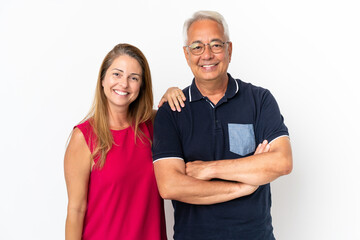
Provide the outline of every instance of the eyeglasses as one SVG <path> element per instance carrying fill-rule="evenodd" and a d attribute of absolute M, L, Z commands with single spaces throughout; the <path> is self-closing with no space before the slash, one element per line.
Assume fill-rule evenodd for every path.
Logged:
<path fill-rule="evenodd" d="M 211 51 L 216 54 L 218 53 L 222 53 L 224 50 L 224 48 L 225 44 L 229 43 L 229 41 L 225 42 L 220 42 L 222 41 L 214 40 L 216 41 L 212 41 L 209 43 L 205 44 L 201 42 L 197 42 L 190 44 L 192 45 L 184 46 L 189 48 L 191 53 L 194 55 L 201 55 L 205 50 L 206 45 L 209 45 Z"/>

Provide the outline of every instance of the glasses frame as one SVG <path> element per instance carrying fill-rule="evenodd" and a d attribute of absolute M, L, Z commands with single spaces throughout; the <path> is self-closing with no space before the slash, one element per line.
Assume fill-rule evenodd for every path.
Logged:
<path fill-rule="evenodd" d="M 196 43 L 200 43 L 204 45 L 204 47 L 201 53 L 195 54 L 191 51 L 192 47 L 191 49 L 190 46 L 195 43 L 193 43 L 190 45 L 183 46 L 188 48 L 190 53 L 196 56 L 199 56 L 203 54 L 207 45 L 209 45 L 210 51 L 215 54 L 218 54 L 223 52 L 224 50 L 224 48 L 223 48 L 221 52 L 213 52 L 212 48 L 211 48 L 210 44 L 214 42 L 218 42 L 223 44 L 224 47 L 225 45 L 226 44 L 230 43 L 230 41 L 227 41 L 223 42 L 219 40 L 215 40 L 213 41 L 209 42 L 211 43 L 205 43 L 207 44 L 200 42 L 194 42 Z"/>

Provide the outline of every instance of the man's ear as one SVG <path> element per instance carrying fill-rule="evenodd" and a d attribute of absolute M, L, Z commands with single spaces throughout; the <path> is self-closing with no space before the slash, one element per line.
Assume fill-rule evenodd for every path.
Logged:
<path fill-rule="evenodd" d="M 189 64 L 189 56 L 190 58 L 189 54 L 190 54 L 187 47 L 185 45 L 183 48 L 184 54 L 188 64 Z"/>
<path fill-rule="evenodd" d="M 228 50 L 229 58 L 229 62 L 231 62 L 232 50 L 232 42 L 229 41 L 228 45 L 228 49 L 226 50 Z"/>

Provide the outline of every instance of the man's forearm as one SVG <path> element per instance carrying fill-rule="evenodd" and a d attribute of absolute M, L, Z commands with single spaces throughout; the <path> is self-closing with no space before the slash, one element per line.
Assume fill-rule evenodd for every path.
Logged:
<path fill-rule="evenodd" d="M 186 179 L 182 179 L 180 183 L 176 184 L 176 186 L 168 186 L 173 189 L 170 191 L 166 191 L 160 190 L 160 193 L 164 199 L 168 199 L 175 200 L 192 204 L 199 204 L 203 205 L 219 203 L 228 201 L 244 196 L 248 195 L 254 192 L 257 188 L 256 186 L 252 186 L 247 184 L 232 182 L 218 180 L 214 181 L 210 181 L 198 180 L 193 178 L 193 180 Z M 185 176 L 187 178 L 191 177 Z"/>
<path fill-rule="evenodd" d="M 237 159 L 229 160 L 215 161 L 212 169 L 212 178 L 217 178 L 227 180 L 242 182 L 249 184 L 263 185 L 268 183 L 283 175 L 289 174 L 291 170 L 290 163 L 287 163 L 284 156 L 281 156 L 281 153 L 262 153 L 264 154 L 250 156 L 246 158 Z"/>
<path fill-rule="evenodd" d="M 283 175 L 290 173 L 292 168 L 292 157 L 290 144 L 288 138 L 278 139 L 271 151 L 253 155 L 248 157 L 228 160 L 208 161 L 204 162 L 200 161 L 191 162 L 186 164 L 186 174 L 199 179 L 207 180 L 215 178 L 246 183 L 253 185 L 262 185 L 270 182 Z"/>
<path fill-rule="evenodd" d="M 202 205 L 219 203 L 229 201 L 253 193 L 258 187 L 242 183 L 217 180 L 218 181 L 205 180 L 201 180 L 185 175 L 185 172 L 179 171 L 173 171 L 170 167 L 170 171 L 164 166 L 155 163 L 154 165 L 155 173 L 157 180 L 159 191 L 162 197 L 166 199 L 176 200 L 192 204 L 204 204 Z"/>

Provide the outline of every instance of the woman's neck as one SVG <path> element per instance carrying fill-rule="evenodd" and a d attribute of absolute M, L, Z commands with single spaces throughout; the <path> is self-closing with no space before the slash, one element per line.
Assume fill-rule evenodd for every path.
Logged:
<path fill-rule="evenodd" d="M 119 130 L 124 129 L 130 126 L 130 122 L 128 114 L 128 109 L 124 110 L 116 109 L 112 109 L 110 106 L 108 111 L 109 113 L 109 125 L 110 129 L 115 130 Z"/>

